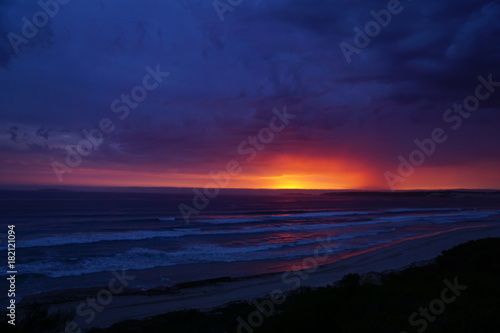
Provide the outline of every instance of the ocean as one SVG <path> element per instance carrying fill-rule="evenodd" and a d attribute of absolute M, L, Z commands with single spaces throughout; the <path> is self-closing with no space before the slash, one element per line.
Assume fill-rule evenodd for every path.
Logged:
<path fill-rule="evenodd" d="M 7 225 L 16 225 L 16 247 L 17 293 L 18 297 L 49 291 L 106 286 L 113 272 L 126 270 L 136 277 L 128 287 L 142 290 L 219 277 L 240 277 L 291 270 L 305 258 L 311 256 L 321 243 L 328 259 L 325 263 L 334 262 L 344 255 L 382 245 L 397 240 L 468 227 L 479 227 L 500 223 L 500 201 L 498 195 L 475 193 L 427 193 L 415 195 L 345 194 L 330 195 L 221 195 L 211 201 L 208 207 L 186 224 L 178 209 L 179 204 L 192 202 L 192 194 L 74 192 L 70 191 L 0 191 L 1 248 L 6 260 L 1 260 L 1 270 L 7 271 Z"/>

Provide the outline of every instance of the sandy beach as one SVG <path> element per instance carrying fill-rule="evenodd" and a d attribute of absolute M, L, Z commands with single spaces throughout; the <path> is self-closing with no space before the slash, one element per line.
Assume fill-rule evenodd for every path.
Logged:
<path fill-rule="evenodd" d="M 441 252 L 466 241 L 490 237 L 500 237 L 500 226 L 489 225 L 454 229 L 449 231 L 414 237 L 396 241 L 347 255 L 334 258 L 335 262 L 320 266 L 315 269 L 310 269 L 309 273 L 305 271 L 274 274 L 248 278 L 234 279 L 230 281 L 181 289 L 180 292 L 151 295 L 142 293 L 118 295 L 100 312 L 96 313 L 94 320 L 87 324 L 76 315 L 75 320 L 81 328 L 106 327 L 118 322 L 129 319 L 139 319 L 178 310 L 191 309 L 210 309 L 231 302 L 241 300 L 251 300 L 270 295 L 272 291 L 279 290 L 285 293 L 294 287 L 316 287 L 325 286 L 339 280 L 347 274 L 352 273 L 362 274 L 372 272 L 380 272 L 408 267 L 413 263 L 430 260 L 438 256 Z M 83 301 L 79 300 L 52 305 L 52 310 L 65 309 L 74 309 Z"/>

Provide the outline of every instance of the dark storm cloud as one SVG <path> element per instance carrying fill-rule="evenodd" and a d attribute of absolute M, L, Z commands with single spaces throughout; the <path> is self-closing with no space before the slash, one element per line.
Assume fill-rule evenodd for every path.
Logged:
<path fill-rule="evenodd" d="M 35 25 L 26 29 L 30 31 L 34 31 L 34 35 L 27 38 L 24 33 L 26 25 L 25 20 L 33 24 L 33 18 L 35 14 L 41 12 L 41 7 L 37 1 L 2 0 L 0 3 L 0 66 L 7 67 L 10 63 L 19 53 L 22 48 L 24 52 L 31 53 L 35 52 L 39 48 L 49 48 L 52 44 L 52 39 L 54 35 L 51 26 L 50 18 L 39 30 Z"/>
<path fill-rule="evenodd" d="M 47 139 L 49 138 L 49 130 L 42 126 L 43 127 L 41 127 L 36 131 L 36 135 L 38 135 L 40 137 Z"/>
<path fill-rule="evenodd" d="M 14 55 L 14 53 L 7 36 L 10 31 L 8 14 L 8 10 L 12 5 L 13 1 L 7 0 L 0 0 L 0 37 L 1 35 L 0 42 L 0 66 L 6 67 L 9 64 L 10 60 Z"/>
<path fill-rule="evenodd" d="M 11 141 L 16 141 L 18 135 L 17 132 L 18 129 L 17 126 L 13 126 L 9 129 L 10 137 Z"/>
<path fill-rule="evenodd" d="M 372 18 L 369 11 L 386 9 L 387 1 L 320 1 L 292 0 L 243 2 L 221 23 L 210 2 L 178 1 L 121 2 L 115 1 L 69 2 L 28 45 L 21 45 L 19 54 L 13 58 L 4 37 L 0 44 L 0 126 L 5 130 L 16 126 L 25 131 L 33 130 L 34 135 L 27 145 L 41 145 L 36 139 L 45 140 L 54 158 L 64 158 L 64 145 L 75 144 L 82 139 L 81 130 L 95 128 L 101 119 L 107 117 L 113 120 L 116 130 L 104 139 L 101 149 L 87 158 L 85 163 L 97 168 L 107 162 L 125 163 L 168 168 L 181 168 L 189 162 L 190 168 L 208 169 L 234 155 L 238 144 L 264 126 L 272 116 L 272 108 L 294 107 L 301 112 L 297 121 L 280 140 L 275 141 L 268 151 L 285 154 L 307 153 L 307 144 L 325 156 L 348 152 L 373 159 L 379 164 L 392 165 L 397 156 L 411 148 L 415 139 L 442 125 L 442 115 L 445 110 L 474 92 L 478 76 L 491 74 L 500 81 L 499 61 L 500 5 L 498 1 L 432 0 L 402 1 L 404 9 L 347 65 L 338 43 L 353 41 L 355 26 L 363 27 Z M 429 163 L 445 163 L 449 158 L 490 159 L 485 150 L 471 148 L 485 145 L 498 150 L 500 139 L 496 127 L 500 119 L 498 94 L 482 104 L 481 110 L 467 121 L 467 129 L 456 133 L 458 138 Z M 110 109 L 111 102 L 142 82 L 146 66 L 157 65 L 172 74 L 122 121 Z M 20 18 L 36 10 L 36 5 L 23 5 L 20 1 L 0 1 L 2 12 L 16 13 L 0 22 L 1 35 L 20 29 Z M 460 144 L 469 139 L 466 154 Z M 14 141 L 17 134 L 8 133 Z"/>

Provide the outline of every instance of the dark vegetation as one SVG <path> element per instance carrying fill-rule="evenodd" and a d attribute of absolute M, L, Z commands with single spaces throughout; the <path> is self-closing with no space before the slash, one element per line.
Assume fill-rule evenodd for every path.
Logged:
<path fill-rule="evenodd" d="M 342 281 L 327 287 L 316 289 L 303 288 L 290 293 L 283 304 L 276 306 L 274 313 L 264 320 L 260 327 L 240 328 L 240 333 L 315 332 L 341 333 L 382 332 L 424 332 L 432 333 L 489 332 L 500 332 L 500 238 L 489 238 L 465 243 L 446 251 L 431 264 L 381 274 L 378 281 L 369 283 L 357 274 L 350 274 L 344 277 Z M 142 332 L 189 333 L 207 333 L 238 332 L 238 323 L 236 319 L 241 316 L 248 323 L 248 315 L 257 310 L 254 305 L 246 302 L 238 302 L 207 312 L 195 310 L 173 312 L 143 320 L 130 320 L 116 324 L 106 329 L 92 329 L 90 333 L 138 333 Z M 441 299 L 443 289 L 447 288 L 444 280 L 454 283 L 456 277 L 458 284 L 468 286 L 453 301 L 446 305 L 439 315 L 430 314 L 432 320 L 427 320 L 425 330 L 422 323 L 411 326 L 408 317 L 422 308 L 428 308 L 433 300 Z M 55 319 L 65 322 L 67 318 L 63 313 L 50 316 L 40 310 L 22 319 L 19 326 L 19 332 L 28 332 L 32 333 L 47 332 L 41 328 L 54 324 Z M 9 332 L 1 327 L 1 332 Z M 446 296 L 451 297 L 452 293 L 448 292 Z M 424 317 L 417 315 L 416 320 Z"/>
<path fill-rule="evenodd" d="M 2 312 L 2 322 L 0 322 L 0 332 L 5 333 L 61 333 L 65 331 L 66 322 L 70 321 L 74 316 L 74 312 L 69 312 L 59 311 L 50 313 L 47 305 L 37 303 L 33 303 L 21 308 L 17 309 L 16 316 L 15 326 L 7 323 L 6 321 L 11 319 L 7 317 L 7 312 Z"/>

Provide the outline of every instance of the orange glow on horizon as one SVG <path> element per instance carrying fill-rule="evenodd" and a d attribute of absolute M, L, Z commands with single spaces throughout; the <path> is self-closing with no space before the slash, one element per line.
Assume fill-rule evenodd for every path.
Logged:
<path fill-rule="evenodd" d="M 263 159 L 258 159 L 251 163 L 241 164 L 242 170 L 240 174 L 231 177 L 229 184 L 224 188 L 274 189 L 305 190 L 309 189 L 330 190 L 338 189 L 343 190 L 355 189 L 364 190 L 391 190 L 383 177 L 384 170 L 376 169 L 372 163 L 346 158 L 317 158 L 305 156 L 282 156 Z M 50 164 L 9 167 L 5 163 L 1 169 L 0 183 L 6 185 L 75 186 L 118 187 L 170 187 L 199 188 L 216 186 L 209 172 L 217 173 L 225 169 L 184 171 L 179 170 L 162 172 L 156 170 L 146 171 L 140 169 L 124 170 L 111 167 L 104 169 L 78 168 L 69 173 L 64 174 L 64 181 L 60 183 L 53 172 Z M 500 175 L 495 163 L 470 166 L 418 167 L 410 177 L 396 186 L 396 190 L 466 189 L 500 189 Z"/>
<path fill-rule="evenodd" d="M 343 189 L 366 188 L 374 185 L 372 173 L 362 163 L 351 160 L 287 156 L 279 156 L 273 160 L 269 169 L 278 175 L 266 176 L 269 181 L 269 188 L 278 189 Z"/>

